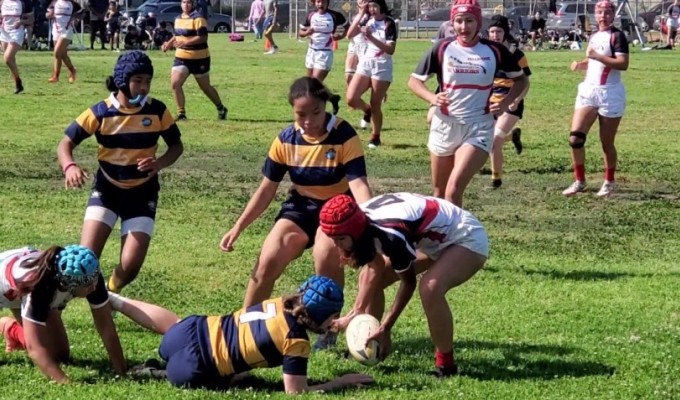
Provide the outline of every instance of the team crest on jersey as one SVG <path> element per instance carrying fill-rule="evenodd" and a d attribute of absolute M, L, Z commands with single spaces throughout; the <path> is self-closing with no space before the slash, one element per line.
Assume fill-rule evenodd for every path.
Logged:
<path fill-rule="evenodd" d="M 329 149 L 325 154 L 326 158 L 329 160 L 335 160 L 337 154 L 335 150 L 333 149 Z"/>
<path fill-rule="evenodd" d="M 486 69 L 483 65 L 472 62 L 468 59 L 468 61 L 464 61 L 452 56 L 448 58 L 446 67 L 450 73 L 471 74 L 486 74 Z M 472 61 L 477 61 L 482 60 L 479 58 L 477 58 Z"/>
<path fill-rule="evenodd" d="M 145 127 L 149 127 L 152 123 L 152 122 L 151 118 L 147 117 L 146 117 L 142 119 L 142 125 Z"/>

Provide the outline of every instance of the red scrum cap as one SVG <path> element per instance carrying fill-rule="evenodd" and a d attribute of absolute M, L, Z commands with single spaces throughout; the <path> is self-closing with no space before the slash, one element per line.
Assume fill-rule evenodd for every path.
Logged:
<path fill-rule="evenodd" d="M 367 217 L 353 198 L 347 195 L 343 194 L 332 198 L 323 205 L 320 212 L 320 225 L 321 229 L 326 235 L 331 236 L 349 235 L 354 241 L 358 240 L 368 225 Z"/>
<path fill-rule="evenodd" d="M 482 23 L 482 13 L 481 8 L 476 0 L 455 0 L 451 8 L 450 15 L 450 19 L 452 20 L 459 14 L 471 14 L 476 20 L 478 26 L 478 30 L 481 29 Z"/>
<path fill-rule="evenodd" d="M 615 7 L 613 3 L 608 0 L 601 0 L 597 2 L 595 8 L 598 9 L 608 9 L 612 11 L 613 12 L 615 12 Z"/>

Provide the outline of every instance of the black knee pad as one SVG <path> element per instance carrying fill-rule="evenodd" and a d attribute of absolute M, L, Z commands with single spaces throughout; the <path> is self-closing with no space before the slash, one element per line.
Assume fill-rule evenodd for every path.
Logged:
<path fill-rule="evenodd" d="M 572 148 L 577 149 L 583 148 L 584 147 L 587 135 L 583 132 L 577 131 L 573 131 L 570 133 L 569 140 L 569 144 Z"/>

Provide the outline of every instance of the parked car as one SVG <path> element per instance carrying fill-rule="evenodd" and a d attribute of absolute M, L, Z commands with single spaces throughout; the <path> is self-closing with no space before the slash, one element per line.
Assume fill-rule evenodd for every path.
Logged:
<path fill-rule="evenodd" d="M 165 22 L 173 24 L 175 20 L 182 12 L 180 3 L 174 2 L 161 2 L 153 4 L 148 2 L 137 10 L 129 10 L 127 14 L 131 17 L 141 15 L 146 16 L 150 11 L 154 13 L 158 23 Z M 230 15 L 215 13 L 209 8 L 209 12 L 207 20 L 209 32 L 232 32 L 232 19 Z"/>

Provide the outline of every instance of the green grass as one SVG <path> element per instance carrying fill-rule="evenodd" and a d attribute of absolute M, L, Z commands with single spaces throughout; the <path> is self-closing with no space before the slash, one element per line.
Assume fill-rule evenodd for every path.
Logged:
<path fill-rule="evenodd" d="M 676 52 L 634 52 L 629 71 L 624 74 L 629 102 L 617 142 L 620 160 L 617 195 L 608 200 L 595 199 L 594 192 L 602 181 L 602 162 L 595 128 L 587 142 L 590 193 L 567 200 L 560 193 L 572 181 L 567 138 L 579 74 L 568 72 L 570 60 L 582 57 L 582 53 L 544 52 L 527 54 L 534 74 L 523 123 L 526 152 L 517 158 L 508 146 L 503 190 L 485 191 L 490 176 L 477 176 L 466 193 L 466 205 L 487 226 L 492 254 L 484 271 L 447 296 L 454 310 L 460 377 L 442 381 L 427 376 L 434 359 L 427 326 L 416 295 L 392 333 L 394 353 L 383 363 L 370 369 L 341 357 L 341 350 L 313 354 L 309 377 L 318 382 L 352 370 L 373 374 L 376 384 L 365 390 L 351 390 L 333 395 L 356 398 L 595 399 L 680 399 L 680 268 L 677 263 L 680 254 L 677 162 L 680 152 L 672 95 L 678 91 Z M 282 51 L 274 57 L 263 56 L 261 43 L 229 43 L 224 36 L 211 36 L 212 79 L 230 110 L 228 122 L 217 121 L 215 109 L 191 81 L 186 84 L 188 121 L 181 124 L 186 154 L 163 174 L 156 233 L 142 273 L 124 294 L 167 306 L 184 316 L 190 313 L 221 314 L 239 308 L 251 268 L 285 191 L 282 187 L 276 203 L 238 239 L 235 253 L 220 253 L 218 242 L 238 216 L 260 180 L 259 171 L 271 140 L 293 117 L 286 99 L 288 85 L 302 73 L 306 45 L 280 37 Z M 0 249 L 8 249 L 29 244 L 41 247 L 78 241 L 88 190 L 65 191 L 54 151 L 65 127 L 90 105 L 107 96 L 103 82 L 115 63 L 114 54 L 96 51 L 71 53 L 80 75 L 77 84 L 47 85 L 52 60 L 48 53 L 21 52 L 18 59 L 27 93 L 15 97 L 9 78 L 0 85 L 0 205 Z M 0 398 L 140 398 L 219 398 L 223 393 L 177 390 L 165 382 L 138 381 L 114 377 L 84 301 L 75 301 L 64 313 L 74 361 L 65 369 L 77 384 L 69 386 L 50 385 L 24 353 L 0 354 Z M 384 147 L 367 154 L 370 182 L 376 192 L 403 190 L 430 193 L 425 104 L 407 91 L 406 80 L 429 41 L 400 41 L 395 58 L 395 79 L 385 106 Z M 145 332 L 119 314 L 116 319 L 126 355 L 132 365 L 154 356 L 161 337 Z M 236 398 L 283 397 L 280 369 L 256 372 L 258 384 L 229 392 Z M 153 93 L 174 111 L 168 78 L 173 56 L 156 52 Z M 291 292 L 312 270 L 309 253 L 291 265 L 274 290 L 276 294 Z M 75 158 L 92 173 L 96 167 L 94 139 L 79 146 Z M 343 94 L 344 42 L 327 84 Z M 114 233 L 101 259 L 107 276 L 116 263 L 119 245 Z M 347 294 L 351 303 L 356 292 L 355 272 L 349 271 Z M 357 123 L 360 114 L 343 107 L 339 115 Z"/>

